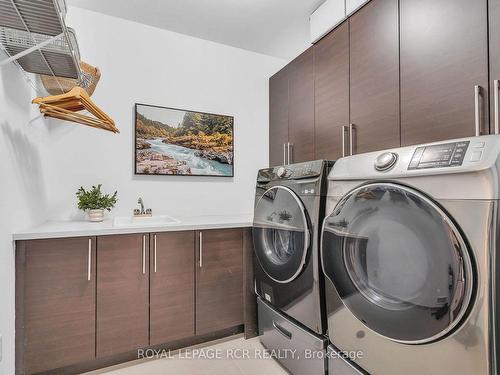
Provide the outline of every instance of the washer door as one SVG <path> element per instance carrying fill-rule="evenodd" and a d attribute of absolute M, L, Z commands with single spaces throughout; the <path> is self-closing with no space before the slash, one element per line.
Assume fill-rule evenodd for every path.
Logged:
<path fill-rule="evenodd" d="M 355 316 L 369 328 L 379 334 L 394 341 L 410 344 L 421 344 L 437 340 L 447 334 L 460 323 L 470 303 L 474 284 L 474 270 L 467 246 L 459 231 L 447 214 L 433 202 L 415 190 L 394 184 L 383 183 L 366 185 L 347 194 L 339 203 L 332 214 L 324 221 L 321 254 L 324 273 L 332 281 L 345 305 Z"/>
<path fill-rule="evenodd" d="M 276 282 L 285 283 L 292 281 L 300 274 L 306 261 L 310 238 L 307 218 L 304 206 L 298 196 L 288 188 L 280 186 L 269 188 L 260 198 L 255 207 L 253 230 L 253 236 L 254 248 L 257 258 L 266 274 Z"/>

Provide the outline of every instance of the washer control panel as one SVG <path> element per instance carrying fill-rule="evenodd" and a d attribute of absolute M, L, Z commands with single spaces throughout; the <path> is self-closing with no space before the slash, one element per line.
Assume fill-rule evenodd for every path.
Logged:
<path fill-rule="evenodd" d="M 321 174 L 321 170 L 322 166 L 316 163 L 312 162 L 310 163 L 304 163 L 286 166 L 281 166 L 274 169 L 274 175 L 280 179 L 298 179 L 317 176 Z"/>
<path fill-rule="evenodd" d="M 263 169 L 259 171 L 257 181 L 261 183 L 278 180 L 291 180 L 311 178 L 321 176 L 325 168 L 330 169 L 334 162 L 325 162 L 318 160 L 319 161 L 314 161 L 289 165 L 280 166 L 272 168 Z"/>
<path fill-rule="evenodd" d="M 418 147 L 415 151 L 407 170 L 426 169 L 432 168 L 455 167 L 460 166 L 463 164 L 466 153 L 470 143 L 470 141 L 458 142 L 441 144 L 428 146 Z"/>

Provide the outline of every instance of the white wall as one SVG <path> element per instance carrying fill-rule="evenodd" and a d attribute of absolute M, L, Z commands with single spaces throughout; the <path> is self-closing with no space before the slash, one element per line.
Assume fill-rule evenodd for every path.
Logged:
<path fill-rule="evenodd" d="M 101 69 L 102 78 L 93 98 L 116 122 L 121 134 L 117 135 L 69 123 L 42 119 L 30 102 L 32 95 L 30 88 L 13 65 L 0 69 L 0 318 L 0 332 L 3 336 L 3 359 L 0 363 L 0 374 L 14 374 L 14 252 L 10 234 L 48 219 L 68 219 L 81 217 L 75 205 L 75 193 L 78 187 L 102 183 L 105 190 L 119 192 L 119 204 L 111 215 L 129 215 L 140 195 L 154 212 L 173 215 L 236 214 L 252 212 L 255 177 L 257 170 L 268 163 L 268 78 L 286 63 L 282 60 L 170 32 L 76 8 L 69 8 L 68 24 L 76 29 L 83 59 Z M 215 178 L 160 176 L 133 176 L 134 143 L 133 138 L 133 107 L 136 102 L 233 115 L 235 119 L 235 178 Z"/>
<path fill-rule="evenodd" d="M 48 205 L 47 180 L 45 175 L 46 165 L 43 154 L 49 139 L 49 131 L 37 116 L 30 103 L 32 96 L 31 88 L 14 65 L 10 65 L 0 69 L 0 213 L 0 271 L 0 333 L 3 337 L 3 359 L 0 363 L 0 374 L 10 375 L 14 373 L 14 280 L 15 272 L 12 232 L 37 224 L 46 219 L 46 209 Z M 6 58 L 4 54 L 0 52 L 0 59 Z"/>
<path fill-rule="evenodd" d="M 284 64 L 282 60 L 178 34 L 77 8 L 71 8 L 67 23 L 76 29 L 81 52 L 87 62 L 101 68 L 102 77 L 93 99 L 116 121 L 121 134 L 117 135 L 62 123 L 53 126 L 57 134 L 51 141 L 50 181 L 58 181 L 49 188 L 49 210 L 51 218 L 64 219 L 76 215 L 74 193 L 79 186 L 103 183 L 104 189 L 111 191 L 118 190 L 120 202 L 113 214 L 120 215 L 129 214 L 136 205 L 138 196 L 143 197 L 145 204 L 155 212 L 174 215 L 188 215 L 246 213 L 252 212 L 254 181 L 257 170 L 268 163 L 268 78 Z M 235 178 L 222 178 L 159 176 L 133 176 L 133 108 L 135 102 L 232 115 L 235 117 Z"/>

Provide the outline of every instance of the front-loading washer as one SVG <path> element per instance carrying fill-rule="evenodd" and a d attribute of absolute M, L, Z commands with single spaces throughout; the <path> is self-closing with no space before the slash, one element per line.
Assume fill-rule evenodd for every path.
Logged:
<path fill-rule="evenodd" d="M 333 347 L 340 351 L 361 353 L 351 360 L 356 369 L 375 375 L 497 374 L 496 354 L 497 320 L 497 272 L 498 204 L 500 197 L 500 136 L 486 136 L 433 143 L 353 156 L 338 160 L 329 176 L 329 194 L 322 233 L 321 256 L 323 270 L 327 280 L 325 286 L 329 339 Z"/>
<path fill-rule="evenodd" d="M 258 308 L 260 340 L 265 347 L 271 350 L 277 350 L 287 348 L 294 350 L 298 356 L 291 358 L 278 358 L 278 361 L 294 375 L 307 374 L 324 374 L 326 365 L 325 358 L 321 356 L 311 361 L 305 361 L 304 350 L 326 352 L 326 317 L 324 299 L 324 279 L 321 269 L 319 255 L 319 242 L 325 209 L 327 178 L 332 162 L 320 160 L 260 170 L 258 174 L 255 201 L 253 229 L 255 288 L 256 293 L 259 297 Z"/>

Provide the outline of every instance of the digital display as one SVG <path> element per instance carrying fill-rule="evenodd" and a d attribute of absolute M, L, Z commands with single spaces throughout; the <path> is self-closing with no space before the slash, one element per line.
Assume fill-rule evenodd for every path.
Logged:
<path fill-rule="evenodd" d="M 468 141 L 463 142 L 451 143 L 417 148 L 408 167 L 409 170 L 416 169 L 451 167 L 462 165 L 466 152 L 470 142 Z"/>

